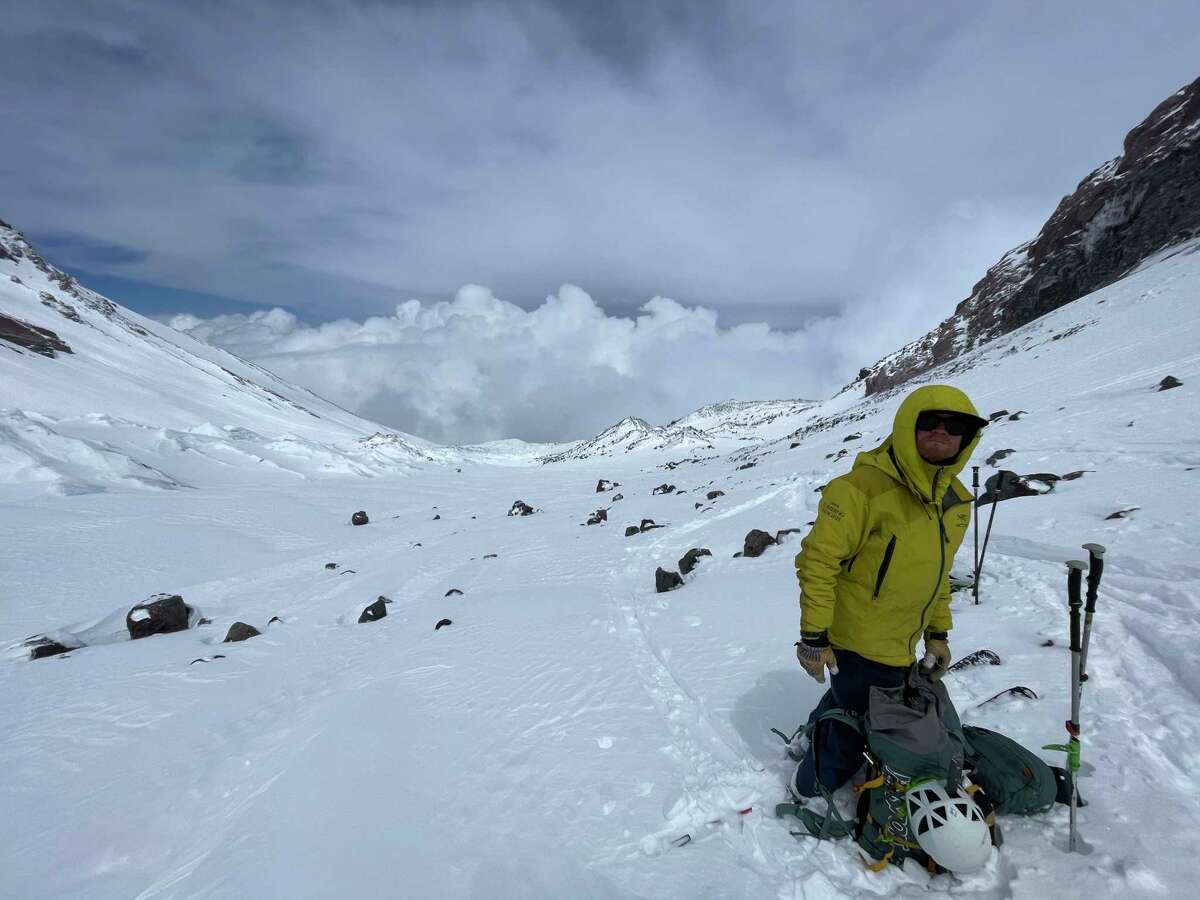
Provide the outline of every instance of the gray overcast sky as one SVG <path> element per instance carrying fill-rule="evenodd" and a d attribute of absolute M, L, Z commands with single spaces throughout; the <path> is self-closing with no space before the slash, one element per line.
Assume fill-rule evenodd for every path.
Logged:
<path fill-rule="evenodd" d="M 0 44 L 4 72 L 0 212 L 57 262 L 136 310 L 210 315 L 281 305 L 310 323 L 389 314 L 404 300 L 449 301 L 464 283 L 482 284 L 503 300 L 532 311 L 565 282 L 581 286 L 608 314 L 629 316 L 656 294 L 717 311 L 722 326 L 753 321 L 796 330 L 819 320 L 857 322 L 856 351 L 821 363 L 837 371 L 795 385 L 795 392 L 829 386 L 937 323 L 1006 249 L 1032 236 L 1060 198 L 1095 166 L 1120 152 L 1122 136 L 1160 101 L 1199 74 L 1200 3 L 909 2 L 243 2 L 39 2 L 5 4 Z"/>

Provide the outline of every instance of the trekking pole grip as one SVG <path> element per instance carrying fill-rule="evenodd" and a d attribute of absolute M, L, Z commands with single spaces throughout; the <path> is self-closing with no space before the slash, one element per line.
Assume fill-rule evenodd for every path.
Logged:
<path fill-rule="evenodd" d="M 1077 653 L 1081 651 L 1080 630 L 1080 612 L 1083 605 L 1081 594 L 1082 576 L 1087 564 L 1078 560 L 1072 560 L 1067 563 L 1068 569 L 1068 598 L 1070 618 L 1070 648 L 1073 653 Z"/>
<path fill-rule="evenodd" d="M 1105 547 L 1095 543 L 1088 543 L 1081 547 L 1089 552 L 1089 567 L 1088 571 L 1086 603 L 1085 611 L 1090 616 L 1095 610 L 1099 586 L 1103 572 Z"/>

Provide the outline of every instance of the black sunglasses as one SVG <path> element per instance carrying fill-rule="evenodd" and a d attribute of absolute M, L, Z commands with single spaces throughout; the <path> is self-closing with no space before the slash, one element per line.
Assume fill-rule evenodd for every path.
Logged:
<path fill-rule="evenodd" d="M 968 433 L 973 427 L 971 420 L 957 414 L 935 411 L 926 411 L 919 414 L 916 420 L 916 427 L 918 431 L 930 432 L 936 429 L 939 423 L 943 425 L 947 433 L 953 436 L 962 436 Z"/>

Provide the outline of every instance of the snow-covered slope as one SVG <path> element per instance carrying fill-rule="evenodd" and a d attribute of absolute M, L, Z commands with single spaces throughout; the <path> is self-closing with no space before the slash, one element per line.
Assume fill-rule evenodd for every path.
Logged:
<path fill-rule="evenodd" d="M 423 440 L 395 433 L 364 441 L 384 429 L 238 358 L 122 308 L 45 262 L 19 233 L 0 222 L 0 474 L 0 481 L 37 481 L 64 492 L 99 490 L 116 483 L 169 489 L 212 477 L 261 479 L 264 470 L 304 476 L 334 472 L 377 474 L 413 464 L 439 452 Z"/>
<path fill-rule="evenodd" d="M 576 443 L 542 456 L 540 461 L 547 463 L 615 456 L 641 450 L 670 451 L 713 450 L 712 436 L 697 428 L 677 423 L 666 426 L 655 426 L 638 417 L 627 417 L 593 438 Z"/>
<path fill-rule="evenodd" d="M 705 406 L 669 424 L 671 428 L 693 427 L 715 439 L 730 439 L 746 442 L 759 442 L 789 433 L 810 415 L 817 404 L 813 401 L 796 400 L 774 401 L 747 401 L 730 400 Z"/>
<path fill-rule="evenodd" d="M 999 464 L 1023 474 L 1085 472 L 1044 495 L 1005 502 L 997 510 L 978 608 L 956 595 L 952 647 L 957 657 L 987 646 L 1004 662 L 949 675 L 948 687 L 965 721 L 1001 730 L 1033 748 L 1062 739 L 1070 682 L 1063 564 L 1091 540 L 1110 548 L 1083 696 L 1082 854 L 1066 853 L 1066 810 L 1002 822 L 1007 842 L 983 872 L 964 880 L 910 869 L 868 873 L 848 844 L 797 839 L 771 813 L 791 768 L 770 728 L 794 729 L 822 692 L 795 664 L 797 533 L 757 558 L 735 558 L 748 530 L 806 529 L 825 483 L 886 433 L 903 391 L 866 398 L 848 391 L 807 411 L 783 436 L 764 426 L 763 441 L 717 444 L 671 474 L 677 492 L 652 494 L 677 450 L 615 450 L 652 429 L 629 427 L 608 453 L 541 466 L 527 444 L 477 447 L 472 466 L 423 466 L 402 479 L 352 477 L 219 483 L 188 491 L 112 490 L 70 497 L 33 493 L 27 484 L 0 484 L 0 646 L 11 646 L 0 668 L 0 896 L 49 898 L 440 897 L 453 898 L 821 898 L 911 896 L 931 891 L 992 898 L 1187 896 L 1199 813 L 1200 626 L 1200 305 L 1200 243 L 1172 247 L 1120 282 L 1047 315 L 924 377 L 961 385 L 986 414 L 1009 411 L 988 427 L 973 463 L 1011 450 Z M 140 641 L 119 640 L 128 607 L 158 591 L 178 593 L 212 624 Z M 29 661 L 23 638 L 57 628 L 94 644 L 61 657 Z M 711 549 L 676 592 L 654 593 L 654 572 L 696 547 Z M 978 704 L 1013 683 L 1030 686 L 1040 698 Z M 243 644 L 218 644 L 237 619 L 265 632 Z M 360 611 L 382 594 L 392 601 L 383 620 L 358 625 Z M 622 501 L 594 491 L 599 477 L 621 481 Z M 648 517 L 664 527 L 625 537 L 625 527 Z M 539 510 L 526 517 L 505 515 L 517 497 Z M 348 512 L 368 510 L 370 526 L 348 527 Z M 581 524 L 603 503 L 607 523 Z M 969 540 L 956 566 L 970 568 Z M 1167 374 L 1183 385 L 1156 390 Z"/>

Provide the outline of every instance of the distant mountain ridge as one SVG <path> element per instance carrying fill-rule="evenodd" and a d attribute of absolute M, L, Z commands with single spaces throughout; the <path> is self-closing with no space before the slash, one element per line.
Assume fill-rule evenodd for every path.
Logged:
<path fill-rule="evenodd" d="M 1061 202 L 1035 238 L 1011 250 L 987 272 L 950 316 L 932 331 L 862 371 L 853 384 L 862 384 L 865 395 L 878 394 L 1113 282 L 1162 249 L 1200 234 L 1200 77 L 1159 104 L 1146 119 L 1127 134 L 1122 154 L 1094 170 Z"/>

